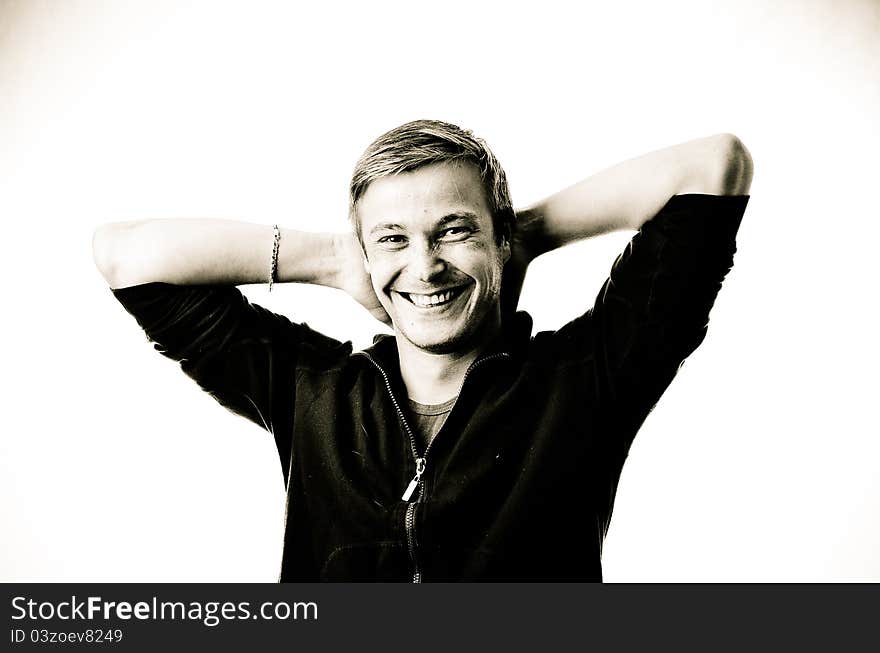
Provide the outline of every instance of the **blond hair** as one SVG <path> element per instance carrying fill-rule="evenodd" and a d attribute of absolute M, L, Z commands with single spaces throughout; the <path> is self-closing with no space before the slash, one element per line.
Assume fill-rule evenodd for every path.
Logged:
<path fill-rule="evenodd" d="M 487 201 L 492 215 L 496 238 L 499 242 L 512 236 L 516 217 L 512 205 L 505 172 L 485 142 L 470 132 L 452 124 L 434 120 L 416 120 L 395 128 L 378 137 L 365 151 L 356 164 L 349 187 L 349 215 L 359 239 L 363 242 L 357 210 L 358 202 L 372 182 L 380 178 L 411 171 L 432 164 L 447 162 L 468 162 L 474 164 L 479 171 Z"/>

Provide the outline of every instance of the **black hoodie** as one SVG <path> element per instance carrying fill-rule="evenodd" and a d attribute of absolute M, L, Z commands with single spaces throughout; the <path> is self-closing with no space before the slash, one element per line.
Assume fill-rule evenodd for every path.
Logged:
<path fill-rule="evenodd" d="M 635 434 L 686 358 L 705 338 L 709 312 L 733 259 L 736 234 L 749 196 L 677 195 L 634 236 L 613 267 L 592 308 L 557 331 L 532 334 L 531 317 L 521 312 L 505 318 L 501 335 L 468 370 L 456 403 L 426 452 L 407 424 L 407 405 L 393 336 L 379 336 L 373 346 L 361 352 L 247 301 L 236 287 L 148 284 L 112 291 L 164 355 L 180 362 L 183 371 L 231 411 L 244 416 L 274 434 L 286 483 L 287 513 L 281 581 L 348 580 L 562 580 L 601 581 L 601 546 L 607 531 L 620 472 Z"/>

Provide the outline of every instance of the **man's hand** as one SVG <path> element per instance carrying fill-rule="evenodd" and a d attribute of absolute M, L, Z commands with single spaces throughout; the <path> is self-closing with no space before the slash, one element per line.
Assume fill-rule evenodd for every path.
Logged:
<path fill-rule="evenodd" d="M 381 304 L 372 287 L 371 280 L 364 267 L 364 254 L 358 241 L 354 234 L 341 234 L 335 238 L 335 249 L 339 267 L 339 278 L 336 286 L 347 293 L 367 310 L 376 319 L 390 326 L 391 320 Z"/>
<path fill-rule="evenodd" d="M 535 248 L 530 243 L 534 238 L 528 216 L 523 213 L 517 213 L 517 228 L 511 243 L 511 255 L 504 268 L 501 292 L 501 307 L 502 315 L 510 315 L 516 311 L 522 288 L 528 267 L 536 255 Z"/>

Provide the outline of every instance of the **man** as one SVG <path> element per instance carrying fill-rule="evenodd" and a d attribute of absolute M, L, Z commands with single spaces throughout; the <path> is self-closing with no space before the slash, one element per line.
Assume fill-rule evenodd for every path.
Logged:
<path fill-rule="evenodd" d="M 281 580 L 601 580 L 600 557 L 621 469 L 636 432 L 685 359 L 704 339 L 709 311 L 732 260 L 735 235 L 747 203 L 752 171 L 750 155 L 738 138 L 723 134 L 684 143 L 619 164 L 518 213 L 513 210 L 503 170 L 483 142 L 453 124 L 419 120 L 388 132 L 371 145 L 357 164 L 349 191 L 354 235 L 330 236 L 217 220 L 161 220 L 108 225 L 96 231 L 95 261 L 116 295 L 160 349 L 226 407 L 268 429 L 276 440 L 287 489 L 287 516 Z M 529 261 L 563 244 L 616 229 L 638 230 L 588 311 L 559 330 L 532 335 L 529 315 L 513 311 Z M 246 301 L 234 286 L 268 280 L 314 283 L 345 289 L 379 319 L 391 322 L 395 331 L 361 352 Z"/>

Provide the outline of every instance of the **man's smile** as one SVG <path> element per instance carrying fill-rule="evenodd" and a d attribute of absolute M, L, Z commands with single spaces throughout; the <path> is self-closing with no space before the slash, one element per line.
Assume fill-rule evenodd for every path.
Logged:
<path fill-rule="evenodd" d="M 391 291 L 400 296 L 418 308 L 427 309 L 442 307 L 450 303 L 460 296 L 469 286 L 469 284 L 458 286 L 445 288 L 447 289 L 433 291 L 429 293 L 416 293 L 393 290 Z"/>

